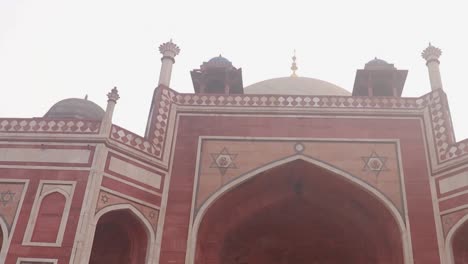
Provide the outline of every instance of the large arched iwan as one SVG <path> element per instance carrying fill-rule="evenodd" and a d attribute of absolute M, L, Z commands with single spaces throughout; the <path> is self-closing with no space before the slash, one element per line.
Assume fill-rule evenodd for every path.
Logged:
<path fill-rule="evenodd" d="M 220 197 L 206 211 L 198 230 L 195 252 L 195 264 L 206 264 L 233 263 L 239 264 L 288 263 L 344 263 L 355 264 L 370 263 L 401 264 L 405 263 L 401 229 L 391 212 L 384 204 L 363 188 L 330 171 L 303 160 L 298 159 L 262 172 L 237 186 Z"/>
<path fill-rule="evenodd" d="M 94 239 L 89 264 L 106 264 L 110 263 L 119 264 L 142 264 L 146 263 L 148 240 L 147 230 L 143 224 L 130 210 L 123 209 L 121 210 L 111 211 L 103 215 L 99 220 L 96 227 Z"/>

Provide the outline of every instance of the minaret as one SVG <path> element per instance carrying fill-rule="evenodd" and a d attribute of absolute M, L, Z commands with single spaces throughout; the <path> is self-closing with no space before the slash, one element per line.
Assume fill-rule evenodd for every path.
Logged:
<path fill-rule="evenodd" d="M 161 59 L 162 62 L 158 85 L 163 85 L 167 87 L 169 87 L 170 83 L 172 68 L 173 64 L 175 63 L 175 59 L 174 58 L 179 54 L 180 50 L 180 49 L 177 45 L 173 43 L 172 39 L 168 42 L 164 43 L 159 46 L 159 50 L 160 52 L 163 56 Z"/>
<path fill-rule="evenodd" d="M 422 52 L 422 57 L 426 60 L 429 74 L 430 82 L 432 91 L 439 89 L 443 89 L 440 72 L 439 65 L 440 64 L 439 59 L 442 53 L 441 49 L 438 48 L 433 46 L 429 42 L 429 46 Z"/>
<path fill-rule="evenodd" d="M 296 73 L 296 72 L 298 69 L 296 62 L 296 50 L 294 50 L 294 54 L 292 58 L 292 65 L 291 67 L 292 73 L 290 77 L 298 77 Z"/>

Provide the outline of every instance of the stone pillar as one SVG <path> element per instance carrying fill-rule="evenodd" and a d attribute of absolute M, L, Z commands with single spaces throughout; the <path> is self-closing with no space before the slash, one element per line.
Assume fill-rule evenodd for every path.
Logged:
<path fill-rule="evenodd" d="M 163 56 L 161 60 L 162 62 L 159 79 L 159 85 L 164 85 L 168 87 L 169 87 L 170 83 L 171 75 L 172 71 L 172 67 L 175 62 L 175 56 L 179 55 L 180 49 L 180 48 L 170 40 L 169 42 L 164 43 L 159 46 L 159 50 L 160 52 Z"/>
<path fill-rule="evenodd" d="M 120 97 L 118 93 L 118 91 L 116 87 L 115 87 L 107 94 L 108 100 L 108 101 L 105 114 L 101 123 L 101 126 L 100 133 L 104 135 L 108 135 L 110 131 L 112 124 L 112 118 L 115 106 L 117 102 L 117 101 Z"/>
<path fill-rule="evenodd" d="M 443 52 L 439 48 L 432 46 L 430 42 L 429 45 L 422 53 L 422 57 L 426 60 L 426 64 L 428 68 L 429 75 L 431 87 L 432 92 L 433 91 L 439 89 L 443 89 L 443 88 L 439 66 L 440 62 L 439 63 L 439 58 Z"/>

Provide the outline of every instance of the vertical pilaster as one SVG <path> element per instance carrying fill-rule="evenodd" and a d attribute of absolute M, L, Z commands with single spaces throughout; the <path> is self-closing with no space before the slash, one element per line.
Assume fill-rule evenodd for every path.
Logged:
<path fill-rule="evenodd" d="M 106 108 L 106 112 L 101 122 L 100 133 L 102 137 L 102 142 L 97 144 L 93 162 L 89 175 L 88 181 L 81 210 L 80 217 L 71 258 L 69 263 L 78 264 L 88 264 L 93 242 L 95 229 L 94 223 L 95 211 L 107 157 L 108 150 L 104 143 L 109 135 L 112 124 L 112 118 L 116 103 L 120 97 L 117 89 L 115 86 L 107 95 L 108 99 L 108 103 Z"/>

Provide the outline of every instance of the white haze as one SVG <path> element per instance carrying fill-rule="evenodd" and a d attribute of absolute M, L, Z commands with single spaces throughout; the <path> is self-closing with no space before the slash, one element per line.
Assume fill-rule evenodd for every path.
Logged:
<path fill-rule="evenodd" d="M 462 64 L 468 61 L 466 27 L 468 20 L 464 1 L 377 1 L 373 0 L 339 1 L 205 1 L 125 1 L 83 0 L 79 1 L 49 0 L 34 1 L 0 0 L 0 88 L 1 96 L 0 117 L 41 117 L 56 101 L 71 97 L 82 98 L 86 95 L 105 109 L 107 92 L 114 86 L 118 86 L 121 97 L 116 108 L 114 122 L 136 133 L 143 134 L 153 90 L 157 84 L 161 56 L 157 50 L 158 45 L 171 39 L 182 48 L 174 66 L 171 87 L 180 92 L 193 92 L 189 71 L 210 58 L 221 54 L 231 60 L 235 66 L 243 68 L 244 85 L 271 78 L 289 75 L 292 51 L 297 50 L 299 75 L 326 80 L 351 91 L 356 70 L 376 56 L 395 64 L 396 68 L 409 70 L 404 96 L 418 97 L 430 91 L 426 65 L 420 54 L 430 41 L 442 49 L 441 68 L 444 89 L 448 95 L 457 139 L 468 138 L 468 123 L 465 118 L 468 107 L 466 100 L 468 87 L 465 83 L 466 67 Z"/>

